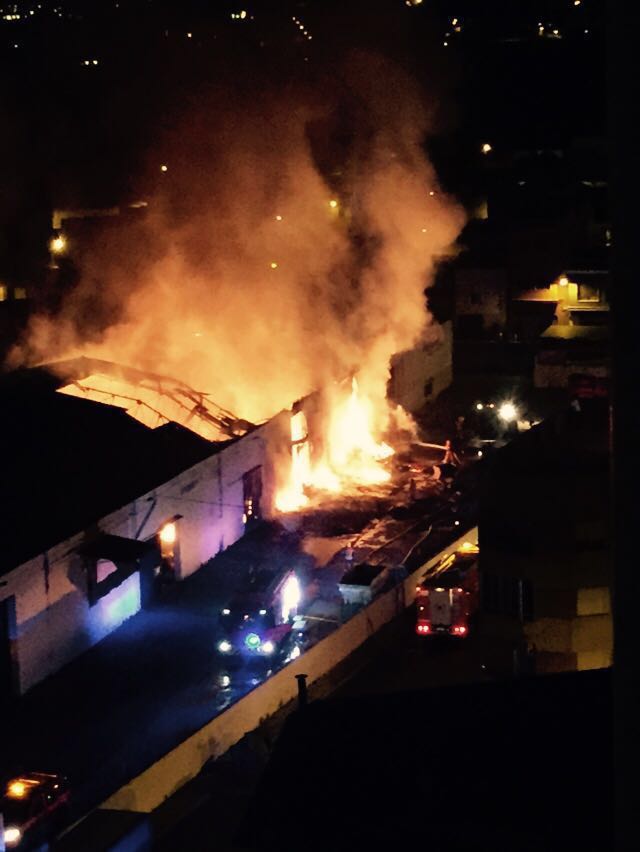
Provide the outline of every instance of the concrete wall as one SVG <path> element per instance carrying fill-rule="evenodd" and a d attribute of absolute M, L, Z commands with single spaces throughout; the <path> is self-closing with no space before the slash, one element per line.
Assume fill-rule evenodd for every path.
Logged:
<path fill-rule="evenodd" d="M 475 527 L 431 559 L 396 588 L 377 598 L 334 632 L 218 716 L 158 761 L 111 796 L 101 807 L 109 809 L 150 812 L 197 774 L 208 759 L 220 757 L 246 734 L 256 728 L 262 721 L 297 696 L 296 674 L 307 674 L 309 684 L 324 676 L 361 645 L 381 627 L 390 621 L 415 599 L 416 585 L 425 570 L 466 541 L 477 542 L 478 531 Z"/>
<path fill-rule="evenodd" d="M 392 375 L 389 385 L 389 397 L 410 412 L 418 412 L 427 401 L 434 399 L 445 389 L 450 386 L 453 379 L 452 356 L 452 325 L 449 321 L 438 327 L 439 337 L 433 342 L 396 355 L 392 359 Z"/>
<path fill-rule="evenodd" d="M 237 541 L 244 533 L 242 475 L 256 466 L 262 466 L 263 484 L 263 514 L 268 517 L 272 514 L 276 487 L 274 459 L 288 448 L 289 415 L 285 411 L 256 430 L 131 503 L 96 521 L 93 529 L 127 538 L 152 539 L 166 521 L 178 515 L 179 576 L 186 577 L 219 552 Z M 76 548 L 85 540 L 86 530 L 75 535 L 4 575 L 6 585 L 0 588 L 0 599 L 15 596 L 16 618 L 17 681 L 21 694 L 109 634 L 140 609 L 140 579 L 137 572 L 91 607 L 88 599 L 86 570 Z"/>

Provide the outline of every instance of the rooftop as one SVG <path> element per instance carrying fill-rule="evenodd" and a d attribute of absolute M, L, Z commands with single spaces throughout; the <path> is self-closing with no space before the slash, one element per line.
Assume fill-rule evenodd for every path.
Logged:
<path fill-rule="evenodd" d="M 596 850 L 610 848 L 611 810 L 611 674 L 608 669 L 486 684 L 475 684 L 315 702 L 288 720 L 244 822 L 242 848 L 266 850 L 303 845 L 307 849 L 421 848 L 426 845 L 441 852 L 460 850 Z"/>
<path fill-rule="evenodd" d="M 225 442 L 213 443 L 172 422 L 151 429 L 127 414 L 124 409 L 56 392 L 65 382 L 44 368 L 33 368 L 0 376 L 2 471 L 0 486 L 2 553 L 0 557 L 0 575 L 76 533 L 218 451 Z"/>
<path fill-rule="evenodd" d="M 605 326 L 575 325 L 563 325 L 555 324 L 550 326 L 542 335 L 542 339 L 554 341 L 565 341 L 602 342 L 608 341 L 610 337 L 609 328 Z M 575 310 L 572 306 L 570 310 Z"/>

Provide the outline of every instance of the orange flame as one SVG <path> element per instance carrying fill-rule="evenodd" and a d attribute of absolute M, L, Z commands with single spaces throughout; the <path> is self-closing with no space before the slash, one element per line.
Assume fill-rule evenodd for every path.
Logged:
<path fill-rule="evenodd" d="M 390 480 L 390 473 L 379 463 L 395 453 L 387 443 L 376 441 L 374 436 L 375 412 L 371 400 L 361 396 L 355 376 L 351 384 L 351 393 L 347 398 L 334 407 L 329 417 L 327 432 L 327 449 L 323 458 L 316 464 L 312 466 L 304 411 L 299 411 L 291 417 L 291 438 L 292 444 L 291 471 L 288 484 L 276 495 L 276 508 L 282 512 L 290 512 L 307 506 L 310 501 L 305 489 L 312 488 L 321 491 L 336 493 L 346 493 L 356 486 L 381 484 Z"/>

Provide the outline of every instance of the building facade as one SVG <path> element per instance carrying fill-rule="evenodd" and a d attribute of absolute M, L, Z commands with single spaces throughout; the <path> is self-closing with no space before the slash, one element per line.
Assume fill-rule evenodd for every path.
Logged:
<path fill-rule="evenodd" d="M 238 540 L 255 521 L 272 516 L 275 492 L 275 460 L 289 449 L 289 415 L 285 412 L 243 436 L 220 446 L 212 445 L 209 456 L 81 529 L 13 568 L 4 570 L 0 587 L 0 651 L 3 688 L 21 694 L 108 635 L 153 598 L 159 583 L 168 578 L 185 579 L 211 558 Z"/>

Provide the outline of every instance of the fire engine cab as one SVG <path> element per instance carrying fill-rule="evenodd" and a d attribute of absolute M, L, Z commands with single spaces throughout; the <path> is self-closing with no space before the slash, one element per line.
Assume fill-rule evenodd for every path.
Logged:
<path fill-rule="evenodd" d="M 478 546 L 470 542 L 465 542 L 458 550 L 445 557 L 431 569 L 426 574 L 416 589 L 416 634 L 421 637 L 442 635 L 465 639 L 469 634 L 471 620 L 479 606 L 479 597 Z"/>

